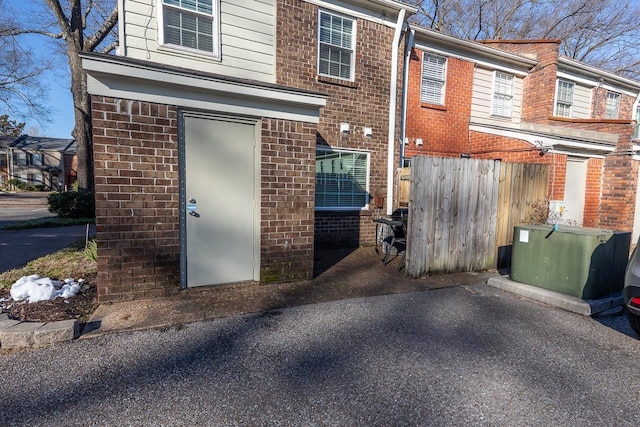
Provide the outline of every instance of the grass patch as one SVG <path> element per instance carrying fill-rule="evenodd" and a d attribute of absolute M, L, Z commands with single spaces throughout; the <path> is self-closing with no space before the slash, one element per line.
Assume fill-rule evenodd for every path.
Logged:
<path fill-rule="evenodd" d="M 0 228 L 7 230 L 18 230 L 36 228 L 44 228 L 59 227 L 77 225 L 82 225 L 90 223 L 95 223 L 95 218 L 70 218 L 48 217 L 40 218 L 17 222 L 9 224 Z"/>
<path fill-rule="evenodd" d="M 89 259 L 85 252 L 85 244 L 84 240 L 80 240 L 69 247 L 32 261 L 22 268 L 10 270 L 0 274 L 0 288 L 8 288 L 16 281 L 22 277 L 35 274 L 57 280 L 63 280 L 67 278 L 72 278 L 76 280 L 81 278 L 85 278 L 97 274 L 97 263 Z"/>

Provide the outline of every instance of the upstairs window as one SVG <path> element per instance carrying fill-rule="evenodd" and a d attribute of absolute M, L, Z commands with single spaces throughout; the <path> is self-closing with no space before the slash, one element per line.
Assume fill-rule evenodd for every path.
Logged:
<path fill-rule="evenodd" d="M 606 100 L 605 119 L 618 119 L 620 100 L 620 94 L 618 93 L 608 91 L 607 94 Z"/>
<path fill-rule="evenodd" d="M 20 166 L 25 166 L 28 164 L 27 159 L 27 153 L 25 152 L 15 152 L 14 155 L 14 164 Z"/>
<path fill-rule="evenodd" d="M 567 118 L 571 117 L 571 111 L 573 103 L 573 99 L 575 83 L 563 80 L 558 80 L 557 86 L 556 105 L 556 110 L 555 115 L 559 117 L 565 117 Z"/>
<path fill-rule="evenodd" d="M 316 154 L 316 180 L 315 203 L 316 209 L 331 210 L 352 210 L 366 208 L 368 200 L 369 152 L 325 149 L 317 149 Z"/>
<path fill-rule="evenodd" d="M 348 18 L 330 13 L 321 11 L 320 16 L 318 39 L 319 43 L 318 74 L 348 80 L 354 80 L 354 61 L 355 23 L 353 19 Z"/>
<path fill-rule="evenodd" d="M 180 46 L 180 47 L 217 55 L 217 45 L 218 41 L 217 28 L 214 17 L 217 12 L 217 0 L 162 0 L 161 17 L 161 44 Z"/>
<path fill-rule="evenodd" d="M 40 153 L 35 153 L 31 154 L 31 164 L 35 166 L 42 166 L 43 164 L 43 155 Z"/>
<path fill-rule="evenodd" d="M 440 105 L 444 105 L 446 66 L 446 58 L 424 52 L 423 57 L 420 98 L 420 102 Z"/>
<path fill-rule="evenodd" d="M 513 86 L 513 75 L 502 72 L 496 71 L 495 75 L 493 99 L 492 114 L 496 116 L 507 117 L 512 117 Z"/>

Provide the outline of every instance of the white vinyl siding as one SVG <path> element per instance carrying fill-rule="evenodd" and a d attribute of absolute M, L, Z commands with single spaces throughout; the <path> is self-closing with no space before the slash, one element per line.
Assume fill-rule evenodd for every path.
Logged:
<path fill-rule="evenodd" d="M 355 52 L 355 20 L 323 11 L 320 10 L 318 38 L 319 45 L 318 52 L 318 74 L 348 80 L 353 80 L 353 76 Z"/>
<path fill-rule="evenodd" d="M 520 122 L 522 98 L 523 78 L 518 76 L 513 76 L 512 83 L 511 114 L 508 118 L 494 114 L 494 95 L 495 77 L 496 71 L 480 67 L 474 68 L 473 87 L 471 105 L 471 121 L 476 124 L 492 124 L 516 128 Z"/>
<path fill-rule="evenodd" d="M 128 57 L 196 70 L 256 80 L 275 84 L 275 6 L 273 0 L 212 0 L 219 5 L 219 29 L 220 37 L 218 42 L 219 56 L 214 56 L 210 53 L 176 47 L 168 45 L 163 46 L 158 39 L 158 8 L 162 6 L 161 0 L 126 0 L 124 4 L 124 12 L 120 15 L 126 29 L 125 37 L 119 49 L 120 53 Z"/>
<path fill-rule="evenodd" d="M 592 98 L 592 89 L 589 87 L 581 85 L 577 82 L 574 87 L 574 92 L 573 105 L 571 115 L 572 118 L 583 119 L 587 119 L 591 118 Z"/>
<path fill-rule="evenodd" d="M 556 96 L 556 100 L 555 115 L 559 117 L 563 117 L 568 118 L 572 117 L 572 111 L 574 91 L 575 83 L 564 80 L 558 80 L 557 85 Z"/>
<path fill-rule="evenodd" d="M 618 119 L 619 111 L 620 99 L 621 95 L 618 93 L 608 91 L 607 93 L 606 102 L 605 119 Z"/>
<path fill-rule="evenodd" d="M 446 58 L 425 52 L 423 54 L 422 71 L 420 93 L 420 102 L 440 105 L 444 105 L 445 99 L 446 71 Z"/>
<path fill-rule="evenodd" d="M 316 209 L 329 210 L 345 210 L 365 208 L 368 204 L 369 152 L 323 149 L 316 150 L 316 178 L 315 205 Z"/>
<path fill-rule="evenodd" d="M 492 114 L 496 116 L 507 117 L 512 117 L 513 87 L 513 75 L 498 71 L 495 72 L 494 86 L 493 101 Z"/>

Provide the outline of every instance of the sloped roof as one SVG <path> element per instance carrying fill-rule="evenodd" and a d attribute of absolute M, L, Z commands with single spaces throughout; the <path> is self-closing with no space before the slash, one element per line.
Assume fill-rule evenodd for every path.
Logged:
<path fill-rule="evenodd" d="M 31 136 L 25 134 L 19 137 L 8 137 L 4 136 L 0 137 L 0 147 L 7 148 L 13 148 L 25 150 L 32 150 L 51 151 L 64 152 L 73 154 L 76 153 L 76 144 L 74 139 L 56 138 L 47 137 Z"/>

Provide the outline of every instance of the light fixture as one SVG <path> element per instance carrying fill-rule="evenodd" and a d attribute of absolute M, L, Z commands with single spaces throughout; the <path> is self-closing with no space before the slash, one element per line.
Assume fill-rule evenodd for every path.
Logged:
<path fill-rule="evenodd" d="M 372 128 L 370 127 L 364 127 L 363 132 L 365 137 L 372 137 Z"/>
<path fill-rule="evenodd" d="M 409 138 L 405 137 L 404 140 L 404 145 L 409 145 Z"/>
<path fill-rule="evenodd" d="M 350 127 L 349 123 L 345 122 L 344 122 L 340 124 L 340 132 L 343 133 L 349 133 L 350 131 Z"/>
<path fill-rule="evenodd" d="M 419 139 L 416 139 L 416 145 L 418 146 L 422 146 L 423 144 L 423 140 L 421 138 L 417 138 Z"/>

